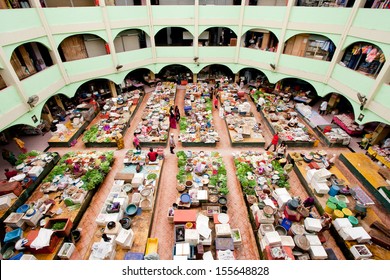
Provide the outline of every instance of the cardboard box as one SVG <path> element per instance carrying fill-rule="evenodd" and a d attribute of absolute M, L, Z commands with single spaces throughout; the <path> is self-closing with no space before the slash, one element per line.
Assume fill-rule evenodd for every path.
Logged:
<path fill-rule="evenodd" d="M 197 230 L 195 229 L 185 229 L 185 240 L 184 242 L 189 244 L 195 246 L 199 243 L 199 234 Z"/>
<path fill-rule="evenodd" d="M 368 248 L 364 245 L 353 245 L 350 249 L 351 252 L 356 260 L 367 259 L 368 259 L 373 256 L 372 255 L 372 254 Z"/>
<path fill-rule="evenodd" d="M 311 231 L 319 232 L 322 228 L 321 221 L 318 219 L 311 218 L 307 217 L 309 218 L 305 218 L 304 222 L 305 228 L 306 230 Z"/>
<path fill-rule="evenodd" d="M 10 227 L 15 229 L 18 228 L 24 228 L 24 223 L 23 216 L 26 214 L 22 213 L 19 213 L 13 212 L 4 220 L 4 224 Z M 37 212 L 39 212 L 38 210 Z"/>
<path fill-rule="evenodd" d="M 322 244 L 318 236 L 317 235 L 307 234 L 306 237 L 308 240 L 310 244 L 310 246 L 322 246 Z"/>
<path fill-rule="evenodd" d="M 281 236 L 275 231 L 271 232 L 266 232 L 264 236 L 265 241 L 271 246 L 277 246 L 282 244 Z"/>
<path fill-rule="evenodd" d="M 215 226 L 216 236 L 219 237 L 231 237 L 231 228 L 229 224 L 216 224 Z"/>
<path fill-rule="evenodd" d="M 58 256 L 59 258 L 69 260 L 75 249 L 75 245 L 72 243 L 65 242 L 62 246 L 58 254 Z"/>
<path fill-rule="evenodd" d="M 328 256 L 323 246 L 311 246 L 309 251 L 311 258 L 311 259 L 316 260 L 324 260 L 328 258 Z"/>
<path fill-rule="evenodd" d="M 3 195 L 5 196 L 0 197 L 0 210 L 4 210 L 9 208 L 11 205 L 11 198 L 9 196 Z"/>
<path fill-rule="evenodd" d="M 351 228 L 353 227 L 348 218 L 336 218 L 332 223 L 336 230 L 338 231 L 342 228 Z"/>

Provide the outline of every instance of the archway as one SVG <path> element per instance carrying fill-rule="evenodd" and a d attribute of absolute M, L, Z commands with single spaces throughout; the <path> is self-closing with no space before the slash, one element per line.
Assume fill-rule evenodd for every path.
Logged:
<path fill-rule="evenodd" d="M 100 37 L 96 35 L 92 34 L 79 34 L 77 35 L 73 35 L 66 38 L 61 42 L 58 48 L 58 51 L 61 58 L 62 62 L 78 60 L 93 57 L 105 55 L 110 53 L 109 47 L 107 43 Z"/>
<path fill-rule="evenodd" d="M 121 32 L 115 37 L 114 41 L 115 49 L 117 53 L 135 50 L 145 48 L 149 45 L 150 45 L 150 39 L 148 35 L 142 30 L 138 29 L 128 29 Z"/>
<path fill-rule="evenodd" d="M 206 66 L 199 71 L 197 79 L 198 81 L 203 82 L 215 83 L 219 81 L 222 77 L 222 79 L 226 79 L 226 78 L 231 82 L 235 81 L 234 80 L 234 74 L 230 68 L 224 65 L 218 64 L 213 64 Z"/>
<path fill-rule="evenodd" d="M 246 32 L 242 37 L 243 43 L 245 47 L 254 49 L 258 49 L 272 52 L 276 52 L 279 41 L 275 34 L 272 32 L 268 30 L 264 29 L 251 29 Z"/>
<path fill-rule="evenodd" d="M 278 93 L 282 92 L 283 93 L 291 95 L 291 99 L 299 103 L 304 103 L 310 105 L 315 104 L 319 97 L 316 90 L 313 85 L 306 81 L 298 78 L 285 78 L 278 81 L 275 85 L 273 92 Z"/>
<path fill-rule="evenodd" d="M 191 46 L 193 43 L 193 36 L 187 29 L 180 27 L 166 27 L 157 32 L 155 36 L 155 43 L 157 47 L 166 46 Z"/>
<path fill-rule="evenodd" d="M 288 39 L 285 43 L 284 49 L 283 53 L 290 55 L 304 57 L 319 60 L 330 61 L 334 54 L 336 47 L 332 40 L 325 36 L 321 35 L 314 34 L 302 33 L 303 34 L 298 34 Z"/>
<path fill-rule="evenodd" d="M 17 75 L 20 80 L 24 79 L 41 71 L 48 67 L 54 65 L 48 48 L 44 45 L 38 42 L 30 42 L 21 45 L 16 48 L 13 52 L 11 56 L 10 62 L 14 69 Z"/>
<path fill-rule="evenodd" d="M 140 88 L 143 88 L 145 82 L 146 84 L 149 79 L 150 79 L 150 75 L 151 71 L 149 69 L 145 68 L 139 68 L 131 71 L 127 74 L 121 84 L 121 91 L 124 92 Z"/>
<path fill-rule="evenodd" d="M 246 83 L 249 87 L 256 88 L 256 89 L 264 85 L 264 86 L 270 83 L 269 82 L 267 76 L 261 71 L 255 68 L 248 67 L 240 70 L 239 73 L 240 80 L 243 80 L 245 85 Z"/>
<path fill-rule="evenodd" d="M 171 64 L 173 65 L 168 65 L 162 68 L 158 74 L 157 75 L 160 79 L 168 81 L 172 81 L 181 84 L 181 83 L 185 84 L 192 81 L 193 74 L 191 70 L 187 67 L 183 65 L 177 64 Z"/>
<path fill-rule="evenodd" d="M 75 95 L 72 99 L 75 104 L 79 104 L 85 102 L 90 102 L 93 98 L 99 102 L 111 97 L 116 96 L 118 91 L 120 90 L 119 86 L 115 84 L 115 83 L 108 79 L 101 78 L 99 79 L 95 79 L 87 81 L 81 85 L 79 87 L 76 91 Z"/>
<path fill-rule="evenodd" d="M 237 36 L 235 32 L 231 29 L 226 27 L 212 27 L 208 28 L 199 35 L 198 40 L 199 45 L 206 46 L 236 46 L 237 44 Z"/>
<path fill-rule="evenodd" d="M 369 42 L 362 41 L 358 41 L 348 46 L 345 50 L 343 56 L 341 60 L 341 65 L 342 65 L 358 72 L 372 77 L 376 77 L 381 71 L 382 67 L 386 60 L 384 53 L 381 48 L 376 45 Z"/>

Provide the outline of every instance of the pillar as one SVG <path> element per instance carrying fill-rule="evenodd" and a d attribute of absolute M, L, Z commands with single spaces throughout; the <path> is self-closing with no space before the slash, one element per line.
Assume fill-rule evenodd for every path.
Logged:
<path fill-rule="evenodd" d="M 155 79 L 155 75 L 151 70 L 150 72 L 150 79 L 153 80 Z"/>
<path fill-rule="evenodd" d="M 236 73 L 235 76 L 234 81 L 235 83 L 239 83 L 240 79 L 240 77 L 239 73 Z"/>
<path fill-rule="evenodd" d="M 117 92 L 115 83 L 111 81 L 109 81 L 109 88 L 111 92 L 112 96 L 113 97 L 117 97 Z"/>
<path fill-rule="evenodd" d="M 270 33 L 263 33 L 263 37 L 261 47 L 259 47 L 263 50 L 266 50 L 268 47 L 270 37 Z"/>
<path fill-rule="evenodd" d="M 61 99 L 59 95 L 55 95 L 54 98 L 55 101 L 57 105 L 65 111 L 66 111 L 66 110 Z"/>
<path fill-rule="evenodd" d="M 195 72 L 193 75 L 193 84 L 197 83 L 197 75 Z"/>

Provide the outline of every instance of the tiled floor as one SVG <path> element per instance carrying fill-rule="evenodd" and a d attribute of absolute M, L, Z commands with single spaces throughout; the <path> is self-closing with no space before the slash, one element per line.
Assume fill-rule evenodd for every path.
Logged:
<path fill-rule="evenodd" d="M 224 120 L 219 117 L 217 109 L 212 111 L 216 127 L 221 139 L 216 148 L 191 148 L 191 150 L 202 151 L 218 150 L 222 156 L 227 169 L 229 194 L 228 205 L 228 213 L 231 218 L 231 224 L 233 228 L 239 228 L 243 237 L 243 243 L 240 249 L 235 252 L 237 259 L 244 260 L 255 260 L 260 258 L 255 239 L 255 235 L 250 224 L 242 192 L 236 177 L 232 153 L 249 149 L 247 148 L 231 148 L 228 133 Z M 151 227 L 151 237 L 159 238 L 159 247 L 158 252 L 161 259 L 172 260 L 173 234 L 173 227 L 166 218 L 166 212 L 175 200 L 177 195 L 176 186 L 177 161 L 176 156 L 169 153 L 170 149 L 166 148 L 164 165 L 161 177 L 159 194 L 155 206 L 155 214 Z M 152 89 L 148 89 L 141 105 L 133 119 L 132 124 L 125 134 L 125 149 L 115 151 L 116 160 L 111 171 L 92 200 L 90 205 L 78 226 L 82 231 L 82 238 L 77 244 L 75 252 L 71 259 L 84 259 L 88 252 L 88 247 L 94 234 L 96 234 L 96 227 L 95 220 L 113 183 L 115 174 L 123 168 L 123 159 L 126 151 L 132 148 L 132 135 L 136 124 L 140 122 L 142 113 Z M 291 171 L 290 175 L 291 191 L 293 196 L 299 196 L 304 199 L 308 196 L 295 173 Z M 27 149 L 46 149 L 46 136 L 35 136 L 30 139 L 25 138 Z M 333 238 L 326 232 L 326 246 L 333 249 L 339 259 L 344 259 Z M 255 113 L 256 120 L 263 123 L 263 133 L 267 144 L 271 139 L 272 135 L 259 114 Z M 176 103 L 184 116 L 183 107 L 184 87 L 177 91 Z M 340 162 L 335 163 L 344 171 L 349 180 L 355 184 L 361 185 L 354 177 Z M 76 145 L 70 149 L 75 150 L 85 149 L 80 137 Z M 67 152 L 70 148 L 51 148 L 50 151 L 58 151 L 61 155 Z M 343 148 L 326 149 L 331 153 L 340 153 L 349 149 Z M 289 148 L 289 151 L 301 151 L 308 148 Z M 12 142 L 7 148 L 16 152 L 16 148 Z M 1 170 L 8 165 L 4 161 L 0 161 Z M 177 139 L 180 130 L 176 129 L 172 131 Z M 175 151 L 183 149 L 179 142 Z M 253 112 L 255 112 L 255 105 L 251 102 Z M 248 148 L 260 151 L 264 148 Z M 101 150 L 110 150 L 108 147 Z M 326 148 L 321 146 L 316 149 Z"/>

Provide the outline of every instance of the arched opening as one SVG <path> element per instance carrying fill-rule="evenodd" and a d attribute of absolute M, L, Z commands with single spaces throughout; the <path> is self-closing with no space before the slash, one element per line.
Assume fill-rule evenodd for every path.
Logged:
<path fill-rule="evenodd" d="M 146 48 L 148 44 L 150 47 L 150 39 L 148 35 L 143 31 L 139 29 L 130 29 L 122 31 L 118 34 L 114 40 L 115 49 L 117 53 L 135 50 L 145 48 Z"/>
<path fill-rule="evenodd" d="M 340 64 L 351 69 L 368 76 L 375 77 L 380 73 L 382 67 L 386 60 L 385 56 L 381 48 L 374 44 L 367 42 L 360 41 L 354 43 L 350 45 L 346 48 L 342 58 Z"/>
<path fill-rule="evenodd" d="M 266 51 L 275 52 L 276 52 L 277 48 L 279 42 L 278 39 L 274 33 L 268 30 L 262 29 L 251 29 L 244 34 L 242 38 L 243 42 L 243 45 L 247 48 L 257 49 Z"/>
<path fill-rule="evenodd" d="M 201 82 L 215 83 L 220 81 L 222 79 L 226 80 L 225 79 L 229 80 L 230 83 L 234 82 L 234 74 L 229 67 L 219 64 L 214 64 L 206 66 L 199 71 L 197 78 L 198 81 Z"/>
<path fill-rule="evenodd" d="M 22 80 L 43 70 L 48 67 L 54 65 L 48 48 L 44 45 L 40 43 L 36 42 L 30 42 L 19 46 L 15 49 L 11 56 L 10 62 L 14 69 L 19 79 Z"/>
<path fill-rule="evenodd" d="M 59 46 L 58 49 L 59 54 L 63 62 L 83 59 L 93 57 L 105 55 L 110 53 L 109 46 L 103 39 L 93 34 L 82 34 L 70 36 L 64 39 Z"/>
<path fill-rule="evenodd" d="M 157 32 L 155 36 L 155 43 L 157 47 L 164 46 L 192 46 L 193 42 L 193 36 L 187 29 L 180 27 L 166 27 Z"/>
<path fill-rule="evenodd" d="M 193 73 L 192 72 L 189 68 L 183 65 L 175 64 L 171 65 L 168 65 L 161 69 L 157 76 L 162 80 L 168 81 L 175 82 L 178 84 L 187 84 L 188 82 L 192 82 Z"/>
<path fill-rule="evenodd" d="M 110 80 L 106 79 L 96 79 L 85 82 L 81 85 L 77 90 L 73 99 L 76 105 L 85 102 L 90 102 L 95 99 L 99 104 L 101 103 L 103 104 L 105 99 L 115 96 L 120 89 L 119 86 Z"/>
<path fill-rule="evenodd" d="M 146 0 L 105 0 L 106 6 L 142 6 L 140 5 L 145 6 L 146 4 Z"/>
<path fill-rule="evenodd" d="M 255 88 L 257 89 L 262 86 L 266 86 L 269 82 L 267 77 L 263 72 L 259 70 L 254 68 L 248 67 L 249 68 L 244 68 L 240 70 L 239 74 L 240 80 L 241 80 L 251 88 Z"/>
<path fill-rule="evenodd" d="M 299 34 L 292 37 L 285 42 L 284 52 L 282 53 L 295 56 L 305 57 L 318 60 L 330 61 L 334 54 L 336 47 L 332 40 L 327 37 L 321 35 L 313 34 Z"/>
<path fill-rule="evenodd" d="M 151 71 L 149 69 L 145 68 L 138 68 L 128 73 L 122 82 L 120 86 L 121 90 L 121 92 L 125 92 L 137 89 L 143 89 L 145 83 L 150 80 L 150 75 Z"/>
<path fill-rule="evenodd" d="M 225 27 L 210 27 L 204 31 L 200 34 L 198 40 L 198 44 L 201 46 L 236 46 L 237 44 L 237 36 L 235 32 L 229 28 Z"/>
<path fill-rule="evenodd" d="M 194 5 L 195 3 L 195 1 L 193 0 L 151 0 L 151 5 Z"/>
<path fill-rule="evenodd" d="M 319 97 L 315 89 L 310 83 L 298 78 L 284 78 L 276 83 L 274 88 L 273 93 L 278 94 L 283 94 L 283 96 L 297 103 L 303 103 L 307 105 L 311 105 L 315 104 Z"/>

